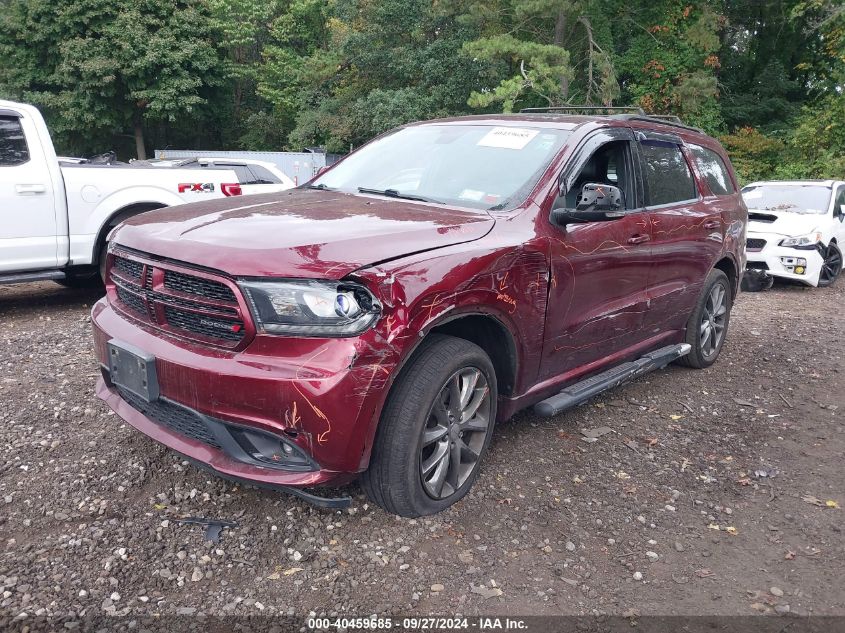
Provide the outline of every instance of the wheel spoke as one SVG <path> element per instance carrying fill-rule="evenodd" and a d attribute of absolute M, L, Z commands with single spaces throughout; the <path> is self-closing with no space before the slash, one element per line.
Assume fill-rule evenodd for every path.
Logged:
<path fill-rule="evenodd" d="M 460 429 L 464 432 L 486 432 L 488 428 L 489 424 L 487 420 L 479 416 L 477 416 L 460 424 Z"/>
<path fill-rule="evenodd" d="M 460 484 L 459 480 L 461 460 L 461 449 L 458 442 L 453 442 L 450 449 L 451 454 L 449 460 L 450 461 L 447 476 L 446 475 L 447 481 L 453 490 L 457 490 Z"/>
<path fill-rule="evenodd" d="M 461 423 L 467 422 L 473 418 L 482 404 L 483 404 L 488 396 L 489 390 L 486 385 L 483 387 L 478 389 L 471 400 L 461 413 Z"/>
<path fill-rule="evenodd" d="M 705 351 L 710 340 L 712 336 L 712 329 L 708 322 L 706 329 L 703 334 L 701 338 L 701 343 L 702 351 Z"/>
<path fill-rule="evenodd" d="M 446 482 L 447 476 L 450 470 L 450 459 L 448 450 L 447 450 L 444 457 L 438 462 L 437 467 L 432 477 L 426 484 L 432 494 L 438 497 L 442 495 L 444 484 Z M 444 444 L 444 447 L 448 449 L 448 444 Z"/>
<path fill-rule="evenodd" d="M 448 467 L 449 455 L 449 444 L 446 442 L 442 442 L 436 446 L 434 451 L 425 462 L 422 463 L 421 470 L 424 477 L 428 475 L 438 465 L 445 461 Z"/>
<path fill-rule="evenodd" d="M 481 375 L 480 370 L 472 369 L 459 375 L 461 379 L 460 397 L 460 401 L 459 405 L 461 410 L 465 410 L 473 395 L 477 383 Z"/>
<path fill-rule="evenodd" d="M 449 404 L 448 409 L 456 415 L 459 413 L 460 409 L 461 396 L 460 383 L 460 374 L 455 374 L 449 383 Z"/>
<path fill-rule="evenodd" d="M 423 437 L 423 447 L 427 446 L 443 438 L 449 430 L 444 426 L 439 425 L 435 427 L 428 427 L 424 430 Z"/>
<path fill-rule="evenodd" d="M 461 439 L 458 440 L 458 445 L 463 463 L 472 463 L 477 461 L 480 455 L 477 453 L 468 445 Z"/>
<path fill-rule="evenodd" d="M 442 399 L 442 392 L 436 399 L 432 408 L 432 411 L 439 425 L 444 426 L 448 426 L 448 411 Z"/>

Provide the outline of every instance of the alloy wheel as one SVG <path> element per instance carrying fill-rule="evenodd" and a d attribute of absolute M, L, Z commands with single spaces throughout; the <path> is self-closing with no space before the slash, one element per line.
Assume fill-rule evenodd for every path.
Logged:
<path fill-rule="evenodd" d="M 708 359 L 713 357 L 719 350 L 724 336 L 727 318 L 727 291 L 721 283 L 715 283 L 711 289 L 705 303 L 700 326 L 700 345 L 703 356 Z"/>
<path fill-rule="evenodd" d="M 843 262 L 841 253 L 836 246 L 832 245 L 827 249 L 821 271 L 820 280 L 826 284 L 830 284 L 837 278 L 841 271 Z"/>
<path fill-rule="evenodd" d="M 469 478 L 477 467 L 491 426 L 490 416 L 491 408 L 490 389 L 485 375 L 478 367 L 464 367 L 449 377 L 439 392 L 430 410 L 423 430 L 420 457 L 420 475 L 424 490 L 433 499 L 444 499 L 455 493 Z"/>

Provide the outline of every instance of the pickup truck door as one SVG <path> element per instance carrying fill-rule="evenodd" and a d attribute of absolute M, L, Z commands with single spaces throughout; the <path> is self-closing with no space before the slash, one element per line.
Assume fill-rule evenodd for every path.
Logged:
<path fill-rule="evenodd" d="M 0 273 L 38 270 L 58 267 L 58 243 L 54 185 L 45 154 L 34 121 L 24 112 L 0 108 Z"/>

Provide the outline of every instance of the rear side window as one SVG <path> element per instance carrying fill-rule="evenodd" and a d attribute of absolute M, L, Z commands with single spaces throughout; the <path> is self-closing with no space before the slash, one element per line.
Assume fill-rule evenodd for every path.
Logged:
<path fill-rule="evenodd" d="M 247 165 L 243 164 L 237 164 L 215 163 L 215 167 L 229 169 L 235 172 L 238 178 L 239 184 L 244 185 L 255 184 L 255 178 Z"/>
<path fill-rule="evenodd" d="M 695 182 L 689 167 L 678 145 L 661 141 L 643 141 L 641 145 L 644 161 L 644 166 L 649 192 L 649 206 L 656 206 L 691 200 L 697 197 L 696 192 Z"/>
<path fill-rule="evenodd" d="M 717 196 L 730 195 L 736 192 L 726 166 L 721 157 L 715 152 L 707 148 L 694 145 L 689 145 L 690 149 L 704 178 L 713 194 Z"/>
<path fill-rule="evenodd" d="M 0 117 L 0 167 L 5 166 L 15 166 L 23 164 L 30 160 L 29 152 L 24 133 L 19 119 L 15 117 Z"/>
<path fill-rule="evenodd" d="M 259 165 L 251 165 L 250 168 L 255 177 L 253 184 L 280 184 L 282 181 L 267 169 Z"/>

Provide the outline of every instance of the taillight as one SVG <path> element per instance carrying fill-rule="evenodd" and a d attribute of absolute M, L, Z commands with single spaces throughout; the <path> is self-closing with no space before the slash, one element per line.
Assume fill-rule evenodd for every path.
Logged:
<path fill-rule="evenodd" d="M 238 196 L 242 195 L 242 189 L 240 183 L 221 183 L 221 189 L 224 195 L 228 197 L 234 196 Z"/>

